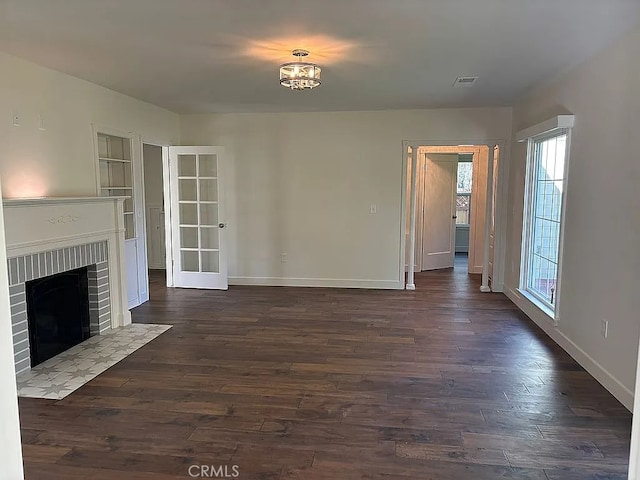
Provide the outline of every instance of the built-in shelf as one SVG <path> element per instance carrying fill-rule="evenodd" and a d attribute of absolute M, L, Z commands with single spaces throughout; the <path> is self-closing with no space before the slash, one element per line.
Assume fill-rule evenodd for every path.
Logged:
<path fill-rule="evenodd" d="M 135 208 L 133 200 L 134 194 L 132 164 L 132 147 L 130 138 L 98 133 L 97 138 L 98 146 L 99 194 L 106 197 L 117 196 L 126 193 L 124 204 L 125 216 L 124 220 L 125 232 L 125 239 L 131 239 L 135 237 Z"/>

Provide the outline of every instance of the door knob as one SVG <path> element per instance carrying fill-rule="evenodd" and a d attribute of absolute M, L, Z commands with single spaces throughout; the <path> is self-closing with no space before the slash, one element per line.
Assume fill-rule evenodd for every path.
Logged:
<path fill-rule="evenodd" d="M 218 226 L 220 229 L 225 228 L 226 224 L 224 223 L 219 223 Z"/>
<path fill-rule="evenodd" d="M 457 217 L 455 214 L 453 217 L 452 215 L 452 219 L 457 219 Z"/>

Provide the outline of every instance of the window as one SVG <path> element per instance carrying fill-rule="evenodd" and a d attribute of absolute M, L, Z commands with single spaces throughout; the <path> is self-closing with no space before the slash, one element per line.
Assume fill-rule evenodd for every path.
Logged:
<path fill-rule="evenodd" d="M 565 178 L 568 140 L 568 129 L 555 129 L 542 135 L 529 138 L 529 154 L 527 169 L 528 188 L 525 203 L 525 219 L 523 243 L 523 254 L 521 288 L 554 312 L 557 298 L 560 249 L 561 243 L 563 199 L 566 182 Z"/>
<path fill-rule="evenodd" d="M 473 166 L 472 162 L 458 162 L 457 179 L 456 212 L 456 225 L 468 225 L 470 222 L 472 178 L 472 174 Z"/>

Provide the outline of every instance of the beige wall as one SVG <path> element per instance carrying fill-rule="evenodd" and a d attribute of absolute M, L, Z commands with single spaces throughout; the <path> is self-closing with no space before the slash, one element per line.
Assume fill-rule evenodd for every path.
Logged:
<path fill-rule="evenodd" d="M 228 160 L 227 216 L 230 251 L 229 270 L 232 282 L 251 283 L 397 287 L 399 283 L 403 140 L 462 141 L 468 143 L 475 139 L 509 139 L 511 129 L 511 108 L 487 109 L 269 114 L 186 115 L 181 117 L 181 139 L 183 144 L 211 144 L 225 146 Z M 377 215 L 369 214 L 371 204 L 377 205 Z M 288 263 L 281 263 L 281 253 L 287 253 Z"/>
<path fill-rule="evenodd" d="M 640 162 L 637 149 L 638 125 L 640 118 L 640 63 L 638 59 L 640 32 L 639 26 L 614 45 L 549 85 L 534 92 L 519 102 L 514 110 L 514 131 L 530 126 L 558 114 L 575 113 L 566 203 L 565 240 L 560 306 L 560 323 L 557 330 L 544 321 L 539 322 L 547 331 L 627 406 L 631 404 L 640 328 L 640 296 L 637 291 L 640 280 Z M 506 285 L 519 303 L 530 309 L 525 300 L 516 298 L 513 290 L 518 287 L 526 152 L 524 144 L 514 144 L 511 157 L 510 184 L 511 220 L 509 224 Z M 609 337 L 605 340 L 600 334 L 602 318 L 609 320 Z"/>
<path fill-rule="evenodd" d="M 95 123 L 102 126 L 140 133 L 145 140 L 164 143 L 177 142 L 179 133 L 177 115 L 168 111 L 82 80 L 0 53 L 0 157 L 0 173 L 5 197 L 52 196 L 84 196 L 96 194 L 95 166 L 91 124 Z M 12 126 L 11 117 L 13 111 L 19 113 L 21 126 Z M 43 116 L 46 130 L 42 132 L 38 126 L 38 116 Z"/>

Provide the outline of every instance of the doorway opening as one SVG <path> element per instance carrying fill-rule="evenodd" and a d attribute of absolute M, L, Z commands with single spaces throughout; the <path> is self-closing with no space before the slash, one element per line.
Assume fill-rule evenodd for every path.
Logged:
<path fill-rule="evenodd" d="M 147 263 L 150 271 L 163 271 L 158 273 L 164 273 L 166 266 L 166 246 L 163 169 L 163 154 L 161 146 L 144 143 L 143 148 L 144 180 L 144 191 L 146 226 L 147 254 Z"/>
<path fill-rule="evenodd" d="M 227 225 L 224 221 L 223 147 L 210 146 L 164 146 L 143 142 L 145 230 L 146 238 L 148 271 L 151 283 L 163 283 L 168 287 L 215 289 L 228 289 L 225 229 Z"/>
<path fill-rule="evenodd" d="M 455 244 L 454 269 L 469 272 L 469 254 L 471 241 L 474 237 L 470 236 L 470 231 L 472 215 L 475 211 L 476 206 L 472 204 L 473 190 L 473 154 L 458 154 L 456 187 L 455 210 Z"/>
<path fill-rule="evenodd" d="M 486 291 L 492 279 L 496 193 L 499 151 L 498 144 L 477 144 L 471 145 L 432 145 L 424 144 L 408 145 L 405 156 L 406 168 L 404 250 L 406 289 L 415 289 L 413 273 L 452 268 L 471 274 L 483 274 L 482 290 Z M 408 267 L 413 263 L 413 272 Z"/>

